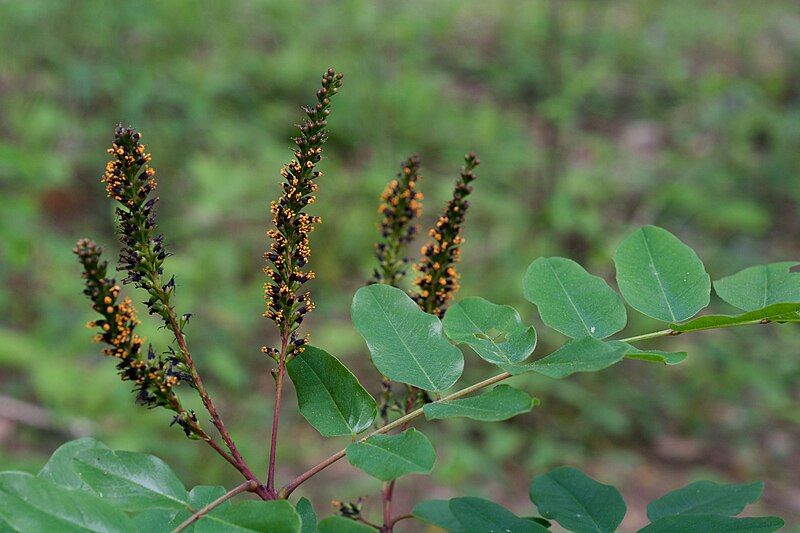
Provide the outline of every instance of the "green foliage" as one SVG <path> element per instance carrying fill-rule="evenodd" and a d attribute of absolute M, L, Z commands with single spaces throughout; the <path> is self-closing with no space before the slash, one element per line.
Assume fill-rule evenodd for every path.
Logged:
<path fill-rule="evenodd" d="M 800 302 L 800 276 L 790 270 L 796 266 L 797 262 L 783 262 L 751 267 L 732 275 L 718 280 L 714 282 L 715 292 L 726 302 L 744 311 L 753 311 L 771 306 L 778 303 L 795 302 Z"/>
<path fill-rule="evenodd" d="M 402 290 L 386 285 L 371 285 L 358 290 L 354 296 L 351 311 L 353 325 L 365 340 L 378 370 L 391 380 L 409 384 L 430 391 L 439 391 L 447 389 L 455 383 L 462 373 L 464 362 L 462 353 L 442 336 L 442 326 L 438 317 L 423 312 Z"/>
<path fill-rule="evenodd" d="M 584 531 L 611 532 L 615 531 L 625 516 L 627 508 L 619 492 L 613 486 L 601 484 L 578 470 L 567 467 L 560 467 L 534 479 L 530 486 L 530 498 L 545 518 L 554 520 L 569 531 Z"/>
<path fill-rule="evenodd" d="M 133 525 L 127 515 L 107 501 L 87 492 L 70 490 L 66 490 L 43 479 L 22 472 L 2 472 L 0 476 L 0 530 L 17 531 L 56 531 L 75 532 L 87 530 L 109 532 L 134 532 Z"/>
<path fill-rule="evenodd" d="M 256 501 L 245 501 L 222 509 L 208 515 L 198 521 L 195 527 L 196 533 L 216 533 L 220 531 L 242 531 L 288 533 L 301 533 L 301 519 L 291 504 L 284 500 L 266 502 Z"/>
<path fill-rule="evenodd" d="M 628 350 L 626 345 L 618 343 L 602 341 L 589 336 L 581 338 L 570 340 L 554 352 L 533 362 L 514 365 L 501 365 L 503 369 L 515 375 L 527 372 L 535 372 L 556 379 L 561 379 L 578 372 L 595 372 L 606 368 L 622 360 Z"/>
<path fill-rule="evenodd" d="M 324 436 L 355 435 L 365 430 L 371 425 L 377 414 L 377 404 L 352 373 L 334 357 L 323 350 L 308 345 L 304 351 L 291 360 L 287 365 L 287 370 L 296 390 L 300 411 L 308 422 Z"/>
<path fill-rule="evenodd" d="M 300 533 L 316 533 L 317 529 L 317 517 L 310 501 L 304 497 L 299 499 L 295 507 L 297 512 L 301 518 L 302 524 Z"/>
<path fill-rule="evenodd" d="M 429 473 L 433 468 L 436 458 L 435 450 L 426 436 L 412 428 L 401 433 L 393 435 L 375 435 L 364 440 L 350 444 L 346 450 L 347 458 L 351 464 L 372 476 L 383 481 L 388 481 L 412 473 Z"/>
<path fill-rule="evenodd" d="M 742 512 L 746 505 L 753 503 L 761 497 L 764 486 L 762 482 L 734 485 L 723 485 L 708 481 L 699 481 L 667 494 L 649 504 L 647 510 L 648 518 L 653 522 L 665 517 L 679 515 L 707 515 L 714 514 L 728 516 L 735 516 Z"/>
<path fill-rule="evenodd" d="M 538 401 L 533 399 L 525 392 L 504 384 L 496 387 L 489 391 L 477 396 L 462 399 L 448 400 L 423 405 L 423 412 L 428 420 L 442 419 L 456 417 L 464 417 L 482 421 L 502 421 L 530 411 Z"/>
<path fill-rule="evenodd" d="M 447 337 L 453 341 L 469 345 L 482 359 L 495 364 L 520 362 L 528 357 L 535 349 L 537 338 L 534 326 L 524 326 L 519 315 L 513 307 L 494 304 L 480 297 L 471 297 L 462 300 L 448 308 L 442 321 L 443 330 Z"/>
<path fill-rule="evenodd" d="M 711 282 L 702 262 L 694 251 L 666 230 L 652 226 L 645 226 L 632 234 L 621 243 L 614 255 L 619 287 L 626 300 L 632 307 L 649 316 L 667 322 L 680 322 L 690 318 L 709 304 Z"/>
<path fill-rule="evenodd" d="M 463 497 L 450 500 L 449 507 L 452 514 L 460 524 L 463 531 L 467 532 L 500 531 L 511 531 L 515 533 L 526 533 L 547 532 L 547 528 L 535 522 L 517 516 L 512 512 L 497 504 L 488 500 L 472 497 Z"/>
<path fill-rule="evenodd" d="M 524 293 L 526 298 L 537 306 L 543 322 L 549 326 L 572 338 L 580 338 L 586 336 L 603 339 L 623 329 L 628 321 L 625 308 L 620 298 L 602 278 L 591 275 L 575 262 L 564 258 L 538 258 L 529 266 L 524 279 Z"/>
<path fill-rule="evenodd" d="M 659 350 L 643 350 L 622 341 L 613 341 L 610 343 L 615 345 L 620 344 L 625 347 L 625 352 L 624 357 L 630 359 L 634 359 L 651 362 L 656 362 L 671 365 L 679 364 L 685 360 L 688 354 L 685 352 L 670 352 Z"/>
<path fill-rule="evenodd" d="M 670 328 L 675 331 L 682 332 L 687 332 L 726 327 L 758 323 L 764 321 L 793 321 L 797 319 L 796 314 L 800 308 L 800 304 L 794 303 L 781 303 L 771 305 L 765 308 L 736 315 L 704 315 L 684 323 L 678 324 L 670 324 Z"/>
<path fill-rule="evenodd" d="M 80 476 L 73 461 L 76 455 L 85 450 L 107 449 L 106 445 L 90 437 L 86 437 L 65 443 L 56 449 L 48 461 L 39 472 L 38 476 L 51 482 L 69 489 L 78 489 L 92 491 L 92 489 Z"/>
<path fill-rule="evenodd" d="M 81 479 L 96 492 L 117 506 L 127 511 L 138 511 L 150 508 L 182 509 L 187 507 L 189 495 L 181 482 L 170 468 L 161 460 L 155 456 L 137 453 L 96 448 L 83 450 L 74 456 L 74 465 Z"/>
<path fill-rule="evenodd" d="M 464 531 L 459 520 L 455 517 L 450 508 L 450 500 L 424 500 L 416 503 L 412 511 L 412 515 L 416 518 L 423 521 L 440 527 L 448 531 L 459 533 Z"/>

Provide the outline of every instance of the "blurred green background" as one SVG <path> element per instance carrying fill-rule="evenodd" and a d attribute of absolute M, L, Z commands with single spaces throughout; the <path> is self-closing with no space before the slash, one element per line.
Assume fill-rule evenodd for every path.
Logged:
<path fill-rule="evenodd" d="M 70 252 L 75 239 L 90 235 L 114 254 L 113 213 L 99 180 L 117 121 L 140 128 L 159 172 L 160 223 L 173 254 L 166 267 L 176 274 L 178 311 L 195 313 L 187 332 L 196 360 L 235 437 L 258 471 L 264 470 L 273 384 L 259 347 L 275 339 L 262 314 L 262 259 L 269 219 L 267 201 L 278 194 L 280 166 L 290 158 L 288 138 L 328 65 L 345 72 L 345 85 L 334 104 L 316 211 L 325 221 L 313 235 L 314 294 L 318 307 L 305 324 L 318 345 L 341 357 L 374 393 L 378 377 L 349 321 L 349 298 L 371 273 L 378 195 L 406 156 L 417 150 L 422 158 L 426 225 L 433 221 L 446 200 L 465 151 L 474 149 L 482 158 L 463 246 L 462 293 L 517 306 L 525 320 L 536 322 L 535 309 L 521 298 L 521 278 L 528 263 L 542 255 L 567 255 L 612 282 L 615 244 L 641 223 L 662 224 L 698 250 L 714 280 L 756 263 L 797 259 L 800 240 L 800 6 L 795 1 L 731 2 L 523 1 L 345 1 L 132 2 L 0 0 L 0 469 L 36 470 L 60 442 L 87 432 L 118 448 L 150 451 L 168 460 L 188 484 L 234 483 L 235 471 L 167 425 L 169 414 L 140 409 L 82 325 L 93 316 L 82 296 L 78 265 Z M 434 475 L 400 481 L 396 508 L 406 512 L 417 498 L 467 494 L 487 496 L 528 514 L 527 483 L 553 465 L 572 464 L 621 487 L 631 510 L 624 526 L 631 529 L 644 520 L 644 502 L 699 477 L 731 481 L 765 479 L 768 485 L 761 509 L 800 523 L 800 331 L 788 325 L 682 336 L 655 345 L 690 351 L 689 361 L 672 369 L 628 361 L 610 370 L 557 382 L 535 377 L 517 378 L 517 383 L 543 400 L 539 409 L 504 424 L 456 422 L 424 425 L 440 453 Z M 282 425 L 279 476 L 284 481 L 346 443 L 323 440 L 297 415 L 291 388 Z M 341 462 L 302 488 L 322 516 L 332 511 L 328 501 L 369 494 L 367 513 L 379 513 L 378 484 Z M 485 377 L 492 370 L 469 353 L 463 384 Z M 658 325 L 631 312 L 629 332 L 649 331 Z M 540 326 L 542 354 L 564 339 Z M 168 337 L 145 319 L 145 334 L 163 348 Z M 733 311 L 715 300 L 717 311 Z"/>

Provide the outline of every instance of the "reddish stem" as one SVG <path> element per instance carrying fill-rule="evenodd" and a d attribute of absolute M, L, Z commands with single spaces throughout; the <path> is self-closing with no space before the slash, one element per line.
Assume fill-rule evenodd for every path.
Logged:
<path fill-rule="evenodd" d="M 266 489 L 271 499 L 277 499 L 278 497 L 275 487 L 275 471 L 278 435 L 278 429 L 283 383 L 283 378 L 285 370 L 286 356 L 289 334 L 283 333 L 281 344 L 281 350 L 279 356 L 278 369 L 276 379 L 276 389 L 270 447 L 269 456 L 268 475 Z"/>
<path fill-rule="evenodd" d="M 268 496 L 265 488 L 250 469 L 243 457 L 238 450 L 205 388 L 200 375 L 196 368 L 186 343 L 185 338 L 172 308 L 167 305 L 170 326 L 186 364 L 192 376 L 193 381 L 204 406 L 210 415 L 213 423 L 231 453 L 233 461 L 226 454 L 222 455 L 248 480 L 255 481 L 258 485 L 255 491 L 263 500 Z M 209 438 L 204 440 L 216 450 L 222 452 L 213 440 Z"/>

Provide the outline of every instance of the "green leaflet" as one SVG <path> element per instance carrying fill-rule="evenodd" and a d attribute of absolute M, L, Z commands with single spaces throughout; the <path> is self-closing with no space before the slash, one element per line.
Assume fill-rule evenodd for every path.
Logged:
<path fill-rule="evenodd" d="M 195 526 L 195 533 L 217 533 L 221 531 L 287 533 L 301 533 L 301 520 L 294 508 L 287 500 L 264 501 L 246 500 L 208 515 L 199 520 Z"/>
<path fill-rule="evenodd" d="M 570 340 L 554 352 L 542 358 L 532 362 L 512 365 L 499 365 L 510 374 L 516 375 L 527 372 L 536 372 L 558 380 L 577 372 L 590 372 L 602 370 L 620 361 L 628 349 L 626 345 L 613 341 L 605 342 L 589 336 L 579 339 Z"/>
<path fill-rule="evenodd" d="M 554 520 L 569 531 L 582 532 L 586 531 L 608 533 L 614 532 L 622 521 L 626 513 L 626 506 L 619 492 L 613 486 L 601 484 L 575 468 L 561 467 L 550 471 L 546 474 L 535 477 L 530 486 L 530 497 L 543 517 Z"/>
<path fill-rule="evenodd" d="M 447 311 L 442 322 L 444 333 L 453 341 L 469 345 L 482 359 L 495 364 L 520 362 L 527 358 L 534 350 L 537 340 L 536 332 L 533 326 L 524 326 L 519 315 L 513 307 L 494 304 L 480 297 L 469 297 L 451 306 Z"/>
<path fill-rule="evenodd" d="M 183 509 L 187 508 L 189 495 L 181 482 L 167 464 L 155 456 L 131 452 L 115 451 L 104 449 L 88 449 L 78 453 L 74 458 L 76 469 L 82 480 L 107 501 L 116 507 L 128 511 L 136 511 L 154 508 Z"/>
<path fill-rule="evenodd" d="M 77 472 L 73 460 L 76 455 L 83 450 L 98 449 L 108 449 L 106 445 L 90 437 L 85 437 L 62 444 L 59 448 L 55 450 L 51 457 L 38 474 L 39 477 L 69 489 L 92 490 L 80 477 Z"/>
<path fill-rule="evenodd" d="M 427 404 L 423 406 L 423 412 L 428 420 L 441 419 L 455 417 L 464 417 L 482 421 L 499 421 L 506 420 L 518 414 L 526 413 L 531 410 L 535 403 L 533 399 L 525 392 L 505 384 L 501 384 L 491 390 L 480 395 L 461 399 L 442 401 Z"/>
<path fill-rule="evenodd" d="M 383 481 L 388 481 L 407 474 L 416 473 L 427 473 L 431 471 L 436 459 L 435 449 L 425 435 L 412 428 L 395 435 L 376 435 L 362 441 L 352 443 L 346 449 L 346 454 L 350 463 L 370 475 Z"/>
<path fill-rule="evenodd" d="M 113 507 L 106 501 L 87 491 L 77 490 L 67 490 L 44 479 L 23 472 L 2 472 L 0 476 L 0 530 L 6 530 L 3 526 L 7 524 L 11 531 L 29 532 L 33 531 L 82 532 L 89 531 L 114 533 L 119 532 L 129 533 L 135 531 L 133 523 L 125 513 Z"/>
<path fill-rule="evenodd" d="M 617 280 L 619 288 L 627 302 L 642 313 L 665 322 L 680 322 L 690 318 L 709 304 L 711 283 L 703 264 L 694 251 L 666 230 L 653 226 L 644 226 L 623 241 L 615 252 L 614 259 L 617 271 Z"/>
<path fill-rule="evenodd" d="M 380 372 L 389 379 L 431 391 L 445 390 L 455 383 L 463 371 L 464 360 L 460 350 L 448 342 L 442 334 L 442 326 L 438 317 L 423 312 L 406 293 L 399 289 L 386 285 L 378 284 L 360 288 L 354 296 L 351 309 L 352 320 L 356 329 L 365 340 L 371 353 L 373 361 Z"/>
<path fill-rule="evenodd" d="M 309 423 L 325 437 L 344 435 L 355 435 L 370 427 L 377 414 L 377 404 L 352 373 L 337 359 L 323 350 L 308 345 L 304 351 L 287 363 L 287 370 L 296 390 L 301 413 Z"/>
<path fill-rule="evenodd" d="M 685 360 L 687 356 L 687 352 L 672 352 L 657 350 L 646 350 L 640 349 L 628 343 L 617 340 L 608 341 L 613 345 L 621 345 L 625 347 L 625 352 L 624 357 L 628 359 L 632 359 L 650 362 L 662 363 L 666 365 L 673 365 L 678 364 Z"/>
<path fill-rule="evenodd" d="M 742 512 L 745 506 L 758 500 L 761 496 L 764 487 L 763 483 L 739 484 L 723 485 L 708 481 L 699 481 L 688 485 L 680 489 L 673 491 L 650 503 L 647 508 L 648 518 L 653 522 L 665 517 L 676 515 L 689 515 L 706 514 L 734 516 Z"/>
<path fill-rule="evenodd" d="M 714 282 L 714 288 L 717 294 L 726 302 L 744 311 L 753 311 L 779 303 L 800 302 L 800 273 L 790 272 L 790 268 L 797 265 L 797 262 L 782 262 L 770 264 L 754 266 Z"/>
<path fill-rule="evenodd" d="M 461 497 L 450 500 L 449 507 L 452 514 L 460 524 L 464 532 L 499 532 L 530 533 L 549 532 L 547 528 L 536 522 L 519 517 L 510 511 L 496 503 L 484 499 L 472 497 Z"/>
<path fill-rule="evenodd" d="M 779 304 L 774 304 L 762 309 L 748 312 L 738 315 L 703 315 L 682 324 L 671 323 L 669 326 L 673 331 L 685 332 L 716 328 L 721 327 L 726 327 L 750 323 L 757 323 L 763 320 L 779 322 L 783 319 L 791 321 L 796 319 L 795 315 L 800 309 L 800 303 L 783 303 Z"/>
<path fill-rule="evenodd" d="M 524 278 L 524 297 L 536 305 L 544 323 L 572 338 L 578 338 L 586 336 L 603 339 L 623 329 L 627 321 L 626 310 L 619 296 L 602 278 L 590 274 L 577 263 L 569 259 L 558 257 L 536 259 L 528 268 Z"/>
<path fill-rule="evenodd" d="M 298 514 L 301 518 L 302 525 L 301 528 L 301 533 L 317 533 L 317 517 L 310 501 L 307 498 L 303 497 L 298 500 L 295 508 Z"/>

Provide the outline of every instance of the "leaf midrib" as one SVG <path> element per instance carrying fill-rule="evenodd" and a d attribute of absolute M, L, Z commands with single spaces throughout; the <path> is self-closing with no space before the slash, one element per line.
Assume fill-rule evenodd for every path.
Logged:
<path fill-rule="evenodd" d="M 124 481 L 141 488 L 148 492 L 159 496 L 173 502 L 178 503 L 183 507 L 190 508 L 188 501 L 181 500 L 171 494 L 160 492 L 152 487 L 141 484 L 138 480 L 138 475 L 131 472 L 127 465 L 120 462 L 116 465 L 112 465 L 124 470 L 130 474 L 130 477 L 125 477 L 121 475 L 116 471 L 111 468 L 105 469 L 84 461 L 79 457 L 72 459 L 102 474 L 107 477 L 112 477 Z M 119 457 L 117 453 L 112 452 L 112 455 Z"/>
<path fill-rule="evenodd" d="M 597 520 L 593 514 L 589 510 L 569 489 L 566 485 L 562 484 L 558 479 L 551 477 L 551 480 L 557 485 L 562 488 L 569 497 L 576 503 L 579 508 L 583 510 L 588 518 L 590 518 L 597 532 L 604 533 L 606 530 L 600 528 Z"/>
<path fill-rule="evenodd" d="M 663 284 L 657 268 L 655 264 L 655 260 L 650 248 L 647 235 L 643 228 L 641 233 L 643 242 L 649 259 L 649 264 L 655 277 L 663 296 L 664 300 L 673 322 L 677 321 L 677 318 L 674 312 L 668 296 Z"/>
<path fill-rule="evenodd" d="M 298 361 L 302 362 L 311 372 L 321 385 L 323 389 L 327 394 L 333 404 L 336 408 L 335 410 L 344 424 L 349 430 L 351 434 L 355 434 L 355 428 L 351 426 L 345 417 L 342 411 L 342 408 L 336 400 L 329 389 L 314 368 L 303 359 L 299 357 Z"/>
<path fill-rule="evenodd" d="M 556 271 L 549 260 L 547 260 L 546 263 L 551 270 L 554 277 L 558 283 L 569 302 L 572 306 L 576 314 L 580 320 L 586 331 L 591 335 L 593 334 L 583 317 L 583 316 L 570 295 L 563 284 Z"/>
<path fill-rule="evenodd" d="M 397 337 L 412 359 L 426 378 L 432 390 L 439 390 L 428 373 L 418 360 L 414 353 L 405 341 L 389 315 L 383 307 L 380 301 L 370 292 L 367 293 L 371 296 L 381 311 Z"/>

